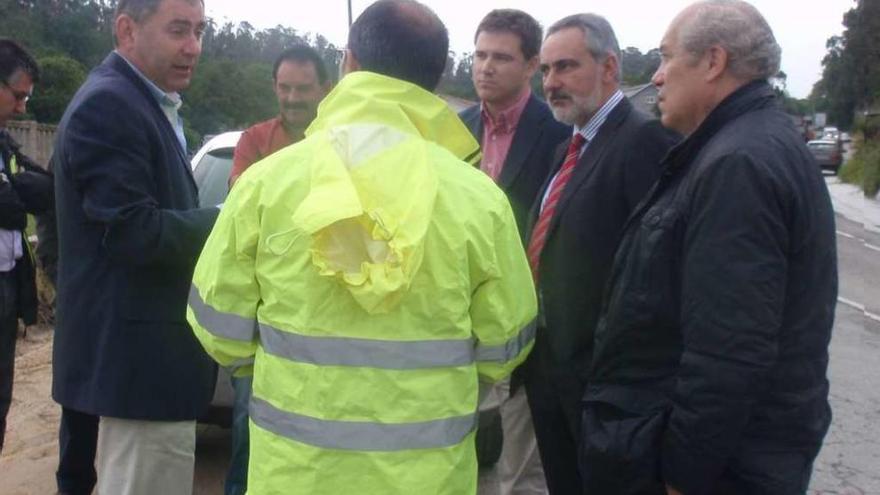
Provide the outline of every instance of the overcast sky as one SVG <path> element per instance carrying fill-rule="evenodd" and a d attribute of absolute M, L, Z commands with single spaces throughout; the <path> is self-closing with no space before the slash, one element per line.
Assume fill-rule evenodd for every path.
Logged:
<path fill-rule="evenodd" d="M 644 52 L 656 47 L 672 18 L 692 0 L 645 1 L 641 0 L 613 0 L 605 2 L 575 2 L 568 0 L 422 0 L 436 11 L 449 30 L 452 50 L 459 54 L 472 50 L 474 30 L 484 14 L 494 8 L 517 8 L 532 14 L 545 28 L 562 17 L 579 12 L 592 12 L 605 16 L 615 29 L 621 48 L 634 46 Z M 825 43 L 830 36 L 843 33 L 842 18 L 844 13 L 855 5 L 855 0 L 828 0 L 815 4 L 791 0 L 753 0 L 754 4 L 767 19 L 782 48 L 782 68 L 788 76 L 788 91 L 793 97 L 805 98 L 821 75 L 821 60 L 826 52 Z M 320 33 L 338 46 L 344 46 L 347 35 L 347 0 L 206 0 L 206 14 L 219 23 L 247 21 L 259 29 L 281 25 L 291 27 L 302 33 Z M 351 0 L 355 19 L 373 0 Z"/>

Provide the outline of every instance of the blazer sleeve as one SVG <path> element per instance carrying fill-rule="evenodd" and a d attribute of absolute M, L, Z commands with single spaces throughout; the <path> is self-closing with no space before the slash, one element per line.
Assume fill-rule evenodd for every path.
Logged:
<path fill-rule="evenodd" d="M 161 207 L 156 194 L 156 161 L 166 159 L 156 150 L 161 148 L 160 136 L 148 130 L 156 124 L 131 101 L 139 101 L 142 97 L 128 98 L 114 92 L 102 91 L 89 96 L 69 119 L 63 143 L 65 158 L 62 171 L 77 190 L 81 198 L 83 211 L 89 220 L 104 225 L 103 249 L 118 263 L 136 265 L 193 266 L 218 214 L 217 207 L 181 210 Z"/>

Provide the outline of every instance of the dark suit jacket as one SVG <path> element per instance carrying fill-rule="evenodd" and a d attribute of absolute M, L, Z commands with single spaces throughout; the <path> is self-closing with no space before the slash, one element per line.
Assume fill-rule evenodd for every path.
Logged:
<path fill-rule="evenodd" d="M 623 99 L 612 111 L 580 159 L 558 203 L 555 217 L 551 222 L 546 243 L 541 256 L 538 288 L 541 304 L 537 340 L 530 366 L 541 366 L 540 373 L 577 396 L 570 398 L 576 405 L 580 398 L 590 365 L 594 332 L 600 312 L 603 291 L 625 221 L 659 175 L 661 161 L 667 151 L 678 139 L 675 134 L 662 128 L 659 122 L 635 110 L 627 99 Z M 570 139 L 559 146 L 553 173 L 560 167 Z M 537 201 L 530 214 L 529 225 L 536 223 L 539 210 Z M 549 176 L 541 195 L 549 183 Z"/>
<path fill-rule="evenodd" d="M 197 209 L 197 191 L 186 155 L 160 107 L 141 79 L 120 55 L 112 53 L 92 72 L 72 100 L 59 126 L 54 160 L 59 251 L 56 325 L 53 360 L 53 397 L 59 404 L 85 413 L 131 419 L 164 420 L 192 420 L 204 411 L 213 393 L 215 366 L 196 340 L 184 317 L 193 267 L 219 211 L 215 208 Z"/>
<path fill-rule="evenodd" d="M 516 128 L 512 142 L 498 181 L 499 187 L 507 194 L 522 238 L 527 238 L 528 234 L 525 229 L 529 211 L 551 168 L 556 147 L 572 134 L 571 128 L 555 120 L 546 103 L 532 95 L 525 107 Z M 478 141 L 482 144 L 483 128 L 480 105 L 475 105 L 460 113 L 460 117 Z"/>

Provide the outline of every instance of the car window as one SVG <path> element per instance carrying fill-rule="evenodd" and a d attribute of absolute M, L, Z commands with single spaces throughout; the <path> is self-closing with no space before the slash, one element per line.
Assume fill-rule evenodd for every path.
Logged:
<path fill-rule="evenodd" d="M 233 161 L 233 148 L 222 148 L 206 153 L 195 166 L 194 176 L 199 192 L 199 202 L 202 207 L 218 205 L 224 201 L 228 191 L 228 180 Z"/>

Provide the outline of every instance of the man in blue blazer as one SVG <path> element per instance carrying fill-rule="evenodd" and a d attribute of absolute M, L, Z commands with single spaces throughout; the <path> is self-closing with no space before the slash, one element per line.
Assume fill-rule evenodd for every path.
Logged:
<path fill-rule="evenodd" d="M 472 72 L 474 85 L 481 102 L 463 111 L 460 116 L 481 145 L 483 156 L 480 166 L 505 192 L 511 204 L 520 234 L 524 237 L 528 213 L 550 169 L 556 147 L 571 135 L 571 128 L 556 121 L 547 105 L 531 93 L 530 81 L 537 69 L 542 30 L 538 22 L 525 12 L 511 9 L 497 9 L 486 15 L 477 28 Z M 487 403 L 491 406 L 499 405 L 502 435 L 498 435 L 497 416 L 490 411 L 483 414 L 477 440 L 479 457 L 483 466 L 495 460 L 492 454 L 493 436 L 504 437 L 498 459 L 496 473 L 498 492 L 503 495 L 511 493 L 540 495 L 547 492 L 524 388 L 520 384 L 521 371 L 516 371 L 511 380 L 500 382 L 490 394 Z"/>
<path fill-rule="evenodd" d="M 73 99 L 60 123 L 53 160 L 59 241 L 57 320 L 53 359 L 53 398 L 66 408 L 100 417 L 98 447 L 98 492 L 124 494 L 158 493 L 164 495 L 191 494 L 195 439 L 195 419 L 206 409 L 213 391 L 216 370 L 186 324 L 185 309 L 194 264 L 216 218 L 217 208 L 198 209 L 197 192 L 188 161 L 177 92 L 188 86 L 201 51 L 201 36 L 206 24 L 202 0 L 120 0 L 114 23 L 117 48 L 90 75 Z"/>

